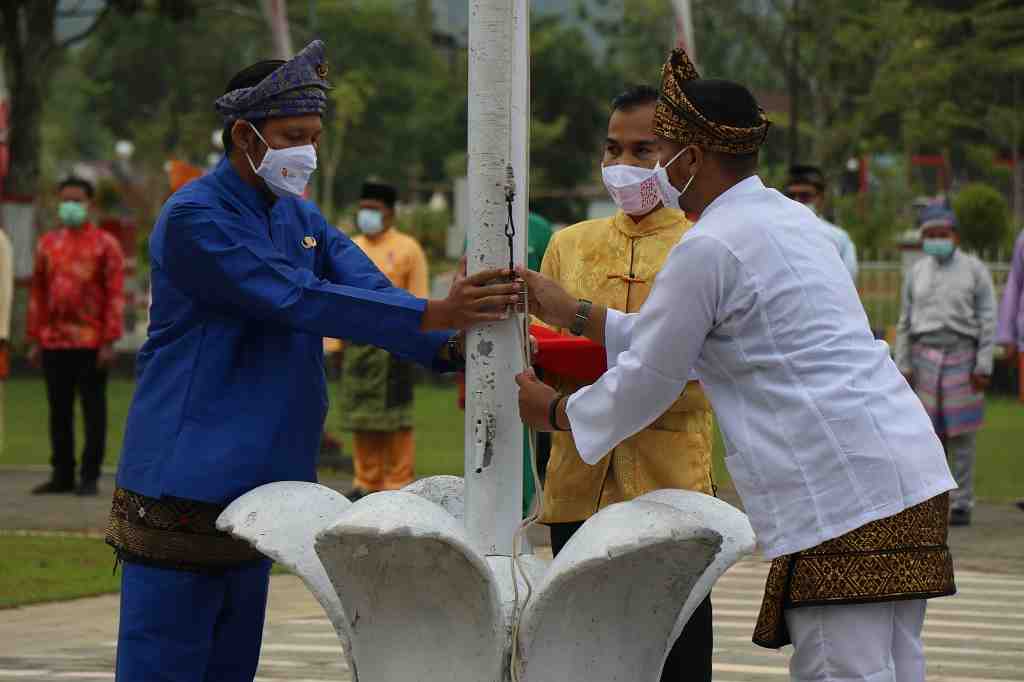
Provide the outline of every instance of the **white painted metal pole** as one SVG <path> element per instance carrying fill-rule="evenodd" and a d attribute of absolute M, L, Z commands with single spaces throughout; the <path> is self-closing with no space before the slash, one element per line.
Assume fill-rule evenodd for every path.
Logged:
<path fill-rule="evenodd" d="M 509 248 L 505 231 L 508 215 L 506 204 L 507 166 L 512 165 L 515 184 L 515 263 L 524 262 L 526 226 L 528 111 L 528 53 L 522 54 L 519 43 L 526 39 L 528 17 L 527 0 L 471 0 L 469 34 L 468 171 L 470 206 L 467 256 L 469 272 L 509 265 Z M 485 555 L 511 555 L 513 537 L 522 519 L 523 433 L 517 406 L 517 388 L 513 377 L 523 369 L 520 322 L 514 314 L 506 321 L 473 329 L 467 339 L 465 489 L 467 531 L 472 542 Z"/>
<path fill-rule="evenodd" d="M 695 67 L 698 65 L 691 0 L 673 0 L 673 6 L 675 11 L 677 35 L 676 40 L 676 47 L 683 48 L 687 53 Z"/>

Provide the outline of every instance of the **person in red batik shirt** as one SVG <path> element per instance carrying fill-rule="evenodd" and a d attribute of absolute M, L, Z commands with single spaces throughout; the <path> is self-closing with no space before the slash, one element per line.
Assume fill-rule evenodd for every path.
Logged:
<path fill-rule="evenodd" d="M 95 495 L 105 449 L 107 418 L 106 386 L 108 369 L 114 358 L 113 344 L 122 336 L 124 303 L 123 286 L 124 257 L 116 239 L 87 220 L 94 192 L 91 184 L 79 178 L 70 178 L 60 183 L 58 215 L 62 227 L 44 235 L 38 243 L 28 311 L 27 333 L 30 341 L 29 358 L 34 365 L 43 367 L 47 389 L 53 470 L 51 479 L 33 490 L 34 494 L 75 492 L 80 495 Z M 81 397 L 85 428 L 85 444 L 82 456 L 79 485 L 75 488 L 75 470 L 73 409 L 76 391 Z"/>

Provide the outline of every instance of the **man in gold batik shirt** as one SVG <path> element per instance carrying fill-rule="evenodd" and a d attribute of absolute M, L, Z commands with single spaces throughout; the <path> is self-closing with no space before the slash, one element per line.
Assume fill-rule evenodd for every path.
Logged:
<path fill-rule="evenodd" d="M 610 218 L 586 221 L 559 231 L 552 237 L 540 271 L 559 282 L 573 296 L 625 312 L 636 312 L 645 301 L 668 254 L 691 224 L 680 210 L 663 207 L 658 200 L 652 170 L 658 157 L 658 142 L 651 129 L 658 92 L 647 86 L 636 86 L 614 99 L 601 169 L 606 187 L 620 209 Z M 681 398 L 652 425 L 622 442 L 595 466 L 587 465 L 578 454 L 570 432 L 554 433 L 544 489 L 542 522 L 551 527 L 553 553 L 557 554 L 583 522 L 603 507 L 664 488 L 678 488 L 714 494 L 711 470 L 712 412 L 699 383 L 691 380 Z M 708 599 L 694 613 L 666 661 L 662 680 L 710 681 L 712 641 L 711 605 Z M 570 393 L 581 387 L 580 382 L 548 373 L 544 379 L 560 391 Z"/>

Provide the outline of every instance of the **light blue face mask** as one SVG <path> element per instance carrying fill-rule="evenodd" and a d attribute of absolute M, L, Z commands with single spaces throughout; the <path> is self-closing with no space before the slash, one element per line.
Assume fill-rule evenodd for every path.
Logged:
<path fill-rule="evenodd" d="M 75 227 L 79 226 L 87 220 L 88 214 L 86 207 L 82 203 L 75 201 L 63 201 L 58 206 L 58 219 L 65 225 Z"/>
<path fill-rule="evenodd" d="M 950 257 L 953 253 L 955 249 L 955 244 L 951 238 L 925 238 L 922 244 L 922 248 L 925 253 L 940 260 L 944 260 Z"/>
<path fill-rule="evenodd" d="M 373 209 L 360 209 L 357 214 L 357 226 L 361 232 L 367 235 L 375 235 L 379 233 L 383 230 L 383 216 L 381 211 Z"/>

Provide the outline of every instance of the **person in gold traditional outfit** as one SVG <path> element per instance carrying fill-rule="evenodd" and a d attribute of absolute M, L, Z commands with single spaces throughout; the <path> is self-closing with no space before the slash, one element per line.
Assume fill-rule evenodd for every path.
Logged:
<path fill-rule="evenodd" d="M 540 271 L 562 284 L 573 296 L 629 313 L 638 311 L 646 299 L 669 252 L 691 225 L 681 210 L 663 207 L 652 184 L 652 170 L 657 160 L 659 144 L 651 128 L 659 93 L 649 86 L 635 86 L 614 99 L 602 161 L 603 180 L 620 210 L 608 218 L 585 221 L 561 230 L 552 237 Z M 711 470 L 712 412 L 698 381 L 690 381 L 683 396 L 649 427 L 622 441 L 594 467 L 582 461 L 570 433 L 554 433 L 546 475 L 542 521 L 551 527 L 552 549 L 556 555 L 585 520 L 602 508 L 661 488 L 678 488 L 714 494 Z M 711 681 L 712 612 L 709 598 L 697 610 L 666 660 L 662 680 Z M 579 381 L 548 373 L 545 379 L 561 392 L 572 392 L 583 386 Z"/>

